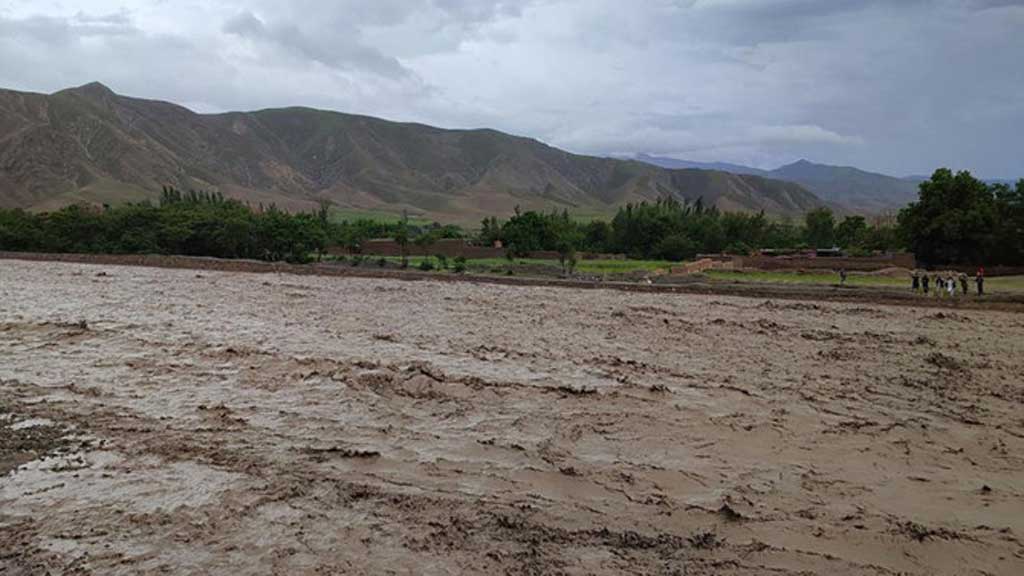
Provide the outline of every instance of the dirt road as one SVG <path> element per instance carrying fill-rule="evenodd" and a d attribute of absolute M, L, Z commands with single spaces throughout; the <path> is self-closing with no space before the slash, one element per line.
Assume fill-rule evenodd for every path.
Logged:
<path fill-rule="evenodd" d="M 666 574 L 986 574 L 1024 574 L 1024 315 L 1014 313 L 493 285 L 159 269 L 0 260 L 0 574 Z"/>

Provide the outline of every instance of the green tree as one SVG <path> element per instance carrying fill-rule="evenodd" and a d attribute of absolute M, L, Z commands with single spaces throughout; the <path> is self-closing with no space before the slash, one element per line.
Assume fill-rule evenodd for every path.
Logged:
<path fill-rule="evenodd" d="M 698 252 L 698 245 L 688 237 L 682 234 L 675 234 L 662 239 L 655 248 L 652 255 L 661 259 L 678 262 L 694 258 Z"/>
<path fill-rule="evenodd" d="M 1024 179 L 1020 179 L 1014 189 L 1004 184 L 998 184 L 993 187 L 997 213 L 999 220 L 996 230 L 996 249 L 992 257 L 998 262 L 1010 264 L 1019 264 L 1024 262 Z"/>
<path fill-rule="evenodd" d="M 402 217 L 397 227 L 394 232 L 394 239 L 399 246 L 401 257 L 401 264 L 402 268 L 408 267 L 408 246 L 410 239 L 410 234 L 407 213 L 403 211 Z"/>
<path fill-rule="evenodd" d="M 19 209 L 11 210 L 0 210 L 0 250 L 13 251 L 23 251 L 40 250 L 43 244 L 44 238 L 43 226 L 38 217 Z"/>
<path fill-rule="evenodd" d="M 478 244 L 485 246 L 493 246 L 497 241 L 502 240 L 502 227 L 496 217 L 489 217 L 483 219 L 481 223 L 481 230 L 478 239 Z"/>
<path fill-rule="evenodd" d="M 555 248 L 559 255 L 559 259 L 563 274 L 571 275 L 574 271 L 578 261 L 577 251 L 577 247 L 583 237 L 576 227 L 570 224 L 559 228 Z M 570 223 L 567 215 L 564 223 Z"/>
<path fill-rule="evenodd" d="M 418 247 L 425 256 L 427 251 L 437 241 L 437 237 L 433 231 L 421 233 L 413 240 L 413 244 Z"/>
<path fill-rule="evenodd" d="M 502 236 L 508 245 L 508 249 L 517 257 L 524 257 L 531 252 L 542 250 L 548 247 L 553 247 L 554 241 L 553 231 L 549 229 L 542 214 L 532 211 L 517 213 L 502 227 Z"/>
<path fill-rule="evenodd" d="M 867 239 L 869 231 L 866 219 L 862 216 L 848 216 L 836 227 L 835 236 L 835 241 L 837 245 L 844 248 L 859 247 L 863 247 Z"/>
<path fill-rule="evenodd" d="M 585 250 L 592 252 L 601 253 L 610 251 L 611 243 L 613 232 L 610 224 L 602 220 L 593 220 L 584 227 L 582 244 Z"/>
<path fill-rule="evenodd" d="M 835 220 L 832 212 L 829 208 L 822 207 L 807 212 L 805 216 L 805 240 L 807 244 L 814 248 L 830 248 L 834 246 L 835 242 Z"/>
<path fill-rule="evenodd" d="M 991 188 L 965 170 L 956 174 L 944 168 L 935 171 L 931 178 L 919 185 L 919 200 L 905 208 L 899 213 L 899 225 L 910 246 L 920 260 L 933 264 L 986 262 L 996 253 L 999 218 L 996 201 Z"/>

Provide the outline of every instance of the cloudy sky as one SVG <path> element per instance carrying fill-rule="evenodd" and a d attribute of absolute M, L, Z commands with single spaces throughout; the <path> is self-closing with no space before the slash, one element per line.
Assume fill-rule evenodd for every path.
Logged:
<path fill-rule="evenodd" d="M 1024 0 L 138 0 L 0 0 L 0 87 L 46 92 L 98 80 L 122 94 L 174 101 L 204 112 L 304 105 L 451 127 L 491 127 L 536 138 L 575 152 L 606 155 L 644 152 L 703 161 L 723 160 L 769 168 L 801 158 L 904 175 L 928 173 L 938 165 L 969 169 L 984 177 L 1024 177 Z"/>

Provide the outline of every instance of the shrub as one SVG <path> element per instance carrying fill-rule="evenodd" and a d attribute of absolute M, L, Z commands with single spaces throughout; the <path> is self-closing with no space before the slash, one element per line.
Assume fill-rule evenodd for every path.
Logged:
<path fill-rule="evenodd" d="M 725 253 L 730 255 L 747 256 L 751 255 L 754 251 L 749 245 L 744 242 L 741 241 L 735 242 L 726 247 Z"/>
<path fill-rule="evenodd" d="M 454 272 L 460 274 L 465 273 L 467 269 L 467 263 L 466 258 L 462 256 L 459 256 L 454 259 L 454 263 L 453 268 Z"/>
<path fill-rule="evenodd" d="M 424 258 L 419 265 L 419 269 L 422 271 L 429 271 L 434 270 L 435 266 L 431 258 Z"/>
<path fill-rule="evenodd" d="M 698 246 L 689 238 L 682 234 L 676 234 L 663 238 L 657 245 L 655 251 L 655 255 L 665 260 L 674 261 L 683 261 L 694 257 L 698 251 Z"/>
<path fill-rule="evenodd" d="M 448 270 L 448 259 L 446 255 L 441 254 L 437 254 L 435 257 L 438 263 L 438 268 L 444 270 Z"/>
<path fill-rule="evenodd" d="M 366 258 L 364 255 L 353 255 L 351 259 L 351 267 L 358 267 L 363 264 Z"/>
<path fill-rule="evenodd" d="M 378 266 L 382 268 L 386 266 L 387 262 L 388 261 L 384 258 L 382 257 L 378 259 L 377 264 Z"/>

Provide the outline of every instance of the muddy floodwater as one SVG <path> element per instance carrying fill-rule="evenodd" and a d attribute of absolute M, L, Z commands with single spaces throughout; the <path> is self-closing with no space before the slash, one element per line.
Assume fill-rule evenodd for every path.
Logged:
<path fill-rule="evenodd" d="M 236 273 L 0 260 L 0 574 L 342 574 L 1017 575 L 1024 574 L 1024 317 L 1015 313 L 513 286 Z"/>

